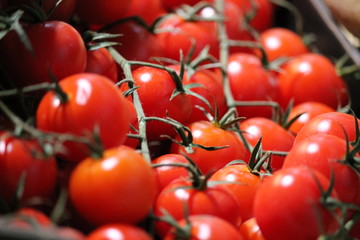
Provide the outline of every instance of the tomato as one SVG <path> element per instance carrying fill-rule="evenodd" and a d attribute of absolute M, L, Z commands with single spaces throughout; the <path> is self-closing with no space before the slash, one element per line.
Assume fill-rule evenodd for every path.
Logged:
<path fill-rule="evenodd" d="M 271 120 L 266 118 L 250 118 L 246 119 L 240 123 L 240 128 L 243 132 L 245 139 L 254 147 L 261 137 L 262 149 L 265 151 L 280 151 L 285 152 L 289 151 L 292 147 L 294 143 L 295 139 L 294 135 L 290 132 L 277 123 Z M 274 154 L 271 159 L 271 166 L 274 172 L 281 169 L 285 158 L 284 156 L 276 155 Z"/>
<path fill-rule="evenodd" d="M 173 10 L 179 7 L 184 4 L 192 6 L 201 1 L 199 0 L 161 0 L 163 7 L 169 11 Z"/>
<path fill-rule="evenodd" d="M 242 220 L 245 221 L 249 219 L 253 216 L 252 208 L 256 192 L 260 185 L 262 178 L 258 175 L 252 173 L 250 168 L 245 164 L 232 164 L 234 165 L 229 165 L 222 168 L 217 171 L 211 176 L 210 181 L 225 181 L 229 182 L 223 185 L 229 192 L 233 194 L 238 203 L 240 210 L 240 215 Z"/>
<path fill-rule="evenodd" d="M 119 239 L 134 240 L 149 240 L 153 239 L 146 231 L 141 228 L 134 225 L 117 223 L 113 223 L 115 224 L 106 224 L 99 227 L 89 233 L 86 239 L 89 240 L 115 240 Z"/>
<path fill-rule="evenodd" d="M 117 222 L 130 224 L 137 223 L 145 218 L 150 211 L 157 191 L 155 176 L 149 163 L 135 150 L 129 147 L 123 145 L 121 146 L 105 150 L 101 158 L 97 159 L 89 157 L 80 162 L 71 174 L 69 185 L 69 194 L 71 200 L 79 214 L 91 223 L 97 226 L 104 224 Z"/>
<path fill-rule="evenodd" d="M 257 223 L 255 218 L 253 217 L 249 219 L 242 223 L 239 229 L 239 231 L 244 238 L 246 240 L 265 240 Z"/>
<path fill-rule="evenodd" d="M 128 9 L 125 15 L 125 17 L 138 16 L 142 18 L 146 23 L 150 25 L 158 18 L 166 14 L 166 10 L 164 8 L 161 3 L 161 0 L 132 0 Z M 151 11 L 148 10 L 151 8 Z"/>
<path fill-rule="evenodd" d="M 113 22 L 122 18 L 130 5 L 132 0 L 124 0 L 120 1 L 114 0 L 105 0 L 107 1 L 101 0 L 77 0 L 75 12 L 79 18 L 87 23 L 96 24 L 108 24 Z"/>
<path fill-rule="evenodd" d="M 165 154 L 155 158 L 152 162 L 152 164 L 156 164 L 165 165 L 158 167 L 154 167 L 154 171 L 157 179 L 159 192 L 160 192 L 169 184 L 176 179 L 181 178 L 187 178 L 190 176 L 189 172 L 186 168 L 182 167 L 174 166 L 169 166 L 169 164 L 189 164 L 189 162 L 186 158 L 186 157 L 180 154 Z"/>
<path fill-rule="evenodd" d="M 356 140 L 356 120 L 360 124 L 359 119 L 350 114 L 339 112 L 335 112 L 324 113 L 317 116 L 312 119 L 302 127 L 302 128 L 298 133 L 296 137 L 294 142 L 296 143 L 312 135 L 319 133 L 324 133 L 340 137 L 341 138 L 346 139 L 345 133 L 350 142 Z"/>
<path fill-rule="evenodd" d="M 245 159 L 244 158 L 247 151 L 243 143 L 237 135 L 230 131 L 222 129 L 211 122 L 207 121 L 192 122 L 188 127 L 192 133 L 193 143 L 206 147 L 225 147 L 220 149 L 210 151 L 208 150 L 197 147 L 193 148 L 193 153 L 188 153 L 183 146 L 178 145 L 177 143 L 173 143 L 171 147 L 171 153 L 177 153 L 184 154 L 191 158 L 202 172 L 205 175 L 211 174 L 224 166 L 233 160 Z"/>
<path fill-rule="evenodd" d="M 273 27 L 275 28 L 270 28 L 264 31 L 260 35 L 260 41 L 269 61 L 272 61 L 278 58 L 283 57 L 291 57 L 301 55 L 309 52 L 309 50 L 303 41 L 300 35 L 297 34 L 291 30 L 285 28 Z"/>
<path fill-rule="evenodd" d="M 298 240 L 316 240 L 320 234 L 332 232 L 336 221 L 330 210 L 327 210 L 320 201 L 321 191 L 325 191 L 329 186 L 329 181 L 326 177 L 316 170 L 305 167 L 294 167 L 280 170 L 270 177 L 265 180 L 259 188 L 254 201 L 254 216 L 258 224 L 263 235 L 266 240 L 287 240 L 291 239 Z M 336 197 L 336 193 L 334 191 L 331 196 Z"/>
<path fill-rule="evenodd" d="M 278 96 L 277 80 L 273 74 L 263 68 L 261 61 L 258 57 L 248 53 L 234 53 L 229 56 L 227 71 L 229 79 L 230 88 L 234 98 L 237 101 L 270 101 L 268 100 L 276 101 Z M 271 117 L 273 110 L 271 106 L 238 106 L 237 109 L 240 117 Z"/>
<path fill-rule="evenodd" d="M 175 60 L 180 60 L 180 52 L 181 50 L 185 60 L 189 58 L 190 50 L 194 47 L 192 55 L 189 59 L 194 59 L 204 49 L 205 45 L 210 47 L 209 51 L 213 56 L 218 57 L 219 52 L 217 36 L 213 30 L 206 22 L 196 21 L 189 21 L 176 14 L 170 14 L 165 17 L 157 24 L 155 29 L 157 40 L 163 52 L 163 57 Z"/>
<path fill-rule="evenodd" d="M 174 81 L 170 75 L 166 70 L 143 66 L 133 71 L 133 77 L 135 84 L 138 88 L 137 90 L 145 116 L 150 117 L 155 117 L 164 118 L 169 117 L 181 123 L 186 125 L 189 121 L 191 113 L 191 104 L 189 96 L 184 93 L 182 93 L 171 99 L 172 94 L 176 88 Z M 150 141 L 162 140 L 161 135 L 175 136 L 176 133 L 171 125 L 158 121 L 154 120 L 152 121 L 148 121 L 146 126 L 147 132 L 147 139 Z M 125 85 L 120 86 L 123 90 L 127 88 Z"/>
<path fill-rule="evenodd" d="M 289 168 L 295 166 L 307 166 L 317 170 L 329 178 L 330 178 L 333 173 L 334 181 L 334 188 L 337 192 L 340 200 L 357 204 L 360 204 L 360 179 L 356 171 L 348 165 L 341 162 L 345 160 L 346 148 L 346 141 L 336 136 L 320 133 L 314 135 L 310 136 L 295 144 L 286 157 L 284 163 L 283 168 Z"/>
<path fill-rule="evenodd" d="M 290 111 L 289 115 L 288 120 L 290 120 L 296 117 L 300 114 L 302 115 L 299 117 L 290 125 L 289 130 L 295 134 L 296 136 L 303 126 L 316 116 L 321 114 L 324 113 L 331 112 L 335 112 L 336 110 L 324 104 L 319 102 L 309 101 L 310 102 L 305 102 L 297 105 L 293 107 Z"/>
<path fill-rule="evenodd" d="M 21 176 L 24 174 L 24 189 L 22 194 L 19 199 L 21 203 L 32 198 L 49 198 L 54 193 L 57 176 L 57 164 L 54 157 L 43 154 L 39 142 L 34 139 L 22 139 L 11 135 L 10 133 L 2 132 L 0 138 L 0 198 L 4 200 L 10 207 L 13 203 Z"/>
<path fill-rule="evenodd" d="M 38 226 L 44 227 L 48 227 L 52 226 L 52 223 L 49 217 L 41 211 L 34 208 L 28 207 L 23 207 L 13 213 L 13 215 L 11 218 L 11 227 L 22 228 L 28 228 L 30 229 L 34 227 L 30 223 L 35 223 L 37 227 Z"/>
<path fill-rule="evenodd" d="M 98 128 L 98 133 L 104 148 L 114 147 L 124 143 L 127 134 L 129 130 L 129 116 L 127 112 L 126 100 L 119 89 L 115 86 L 111 80 L 103 76 L 92 73 L 84 73 L 80 74 L 75 74 L 63 79 L 58 83 L 67 97 L 64 103 L 55 92 L 49 91 L 41 100 L 38 107 L 36 115 L 36 122 L 39 129 L 46 131 L 71 134 L 75 136 L 81 136 L 93 140 L 94 129 Z M 72 141 L 64 141 L 65 150 L 58 155 L 69 161 L 77 162 L 89 155 L 89 147 L 83 143 Z"/>
<path fill-rule="evenodd" d="M 336 73 L 334 64 L 329 59 L 322 55 L 315 53 L 308 53 L 295 57 L 294 57 L 283 66 L 278 78 L 279 84 L 279 89 L 281 98 L 280 103 L 285 109 L 291 99 L 294 99 L 294 105 L 307 101 L 318 101 L 336 109 L 340 106 L 345 106 L 348 102 L 348 87 L 344 80 Z"/>
<path fill-rule="evenodd" d="M 100 49 L 92 50 L 88 50 L 87 53 L 87 61 L 86 65 L 85 72 L 92 73 L 96 73 L 104 76 L 110 79 L 115 83 L 118 81 L 118 67 L 115 61 L 108 50 L 105 48 L 98 48 Z"/>
<path fill-rule="evenodd" d="M 240 234 L 235 227 L 226 221 L 220 218 L 215 216 L 207 215 L 199 214 L 201 215 L 193 215 L 189 216 L 188 220 L 180 220 L 178 224 L 183 227 L 188 236 L 186 239 L 193 240 L 203 239 L 212 240 L 224 239 L 229 240 L 243 240 L 243 238 Z M 163 239 L 166 240 L 173 240 L 178 239 L 179 236 L 175 228 L 171 228 Z M 189 230 L 185 229 L 187 225 L 189 220 L 191 228 Z"/>
<path fill-rule="evenodd" d="M 13 84 L 17 87 L 23 87 L 29 85 L 46 82 L 52 82 L 50 73 L 54 75 L 58 80 L 73 74 L 83 72 L 86 65 L 86 50 L 85 45 L 80 35 L 76 29 L 67 23 L 60 21 L 46 21 L 48 22 L 26 25 L 24 29 L 34 50 L 34 54 L 27 50 L 15 31 L 10 31 L 5 37 L 0 40 L 0 62 L 6 75 Z"/>
<path fill-rule="evenodd" d="M 126 101 L 128 109 L 129 119 L 131 120 L 129 120 L 131 127 L 128 133 L 129 134 L 137 134 L 138 132 L 138 119 L 136 109 L 133 103 L 130 99 L 127 98 Z M 138 144 L 139 146 L 139 141 L 138 139 L 127 136 L 126 140 L 123 144 L 133 148 L 137 148 Z"/>

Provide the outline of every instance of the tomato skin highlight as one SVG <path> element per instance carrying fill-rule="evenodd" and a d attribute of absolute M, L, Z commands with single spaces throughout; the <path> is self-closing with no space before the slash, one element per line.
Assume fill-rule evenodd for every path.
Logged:
<path fill-rule="evenodd" d="M 68 97 L 68 101 L 63 103 L 53 91 L 49 91 L 41 100 L 36 114 L 37 127 L 42 130 L 51 132 L 72 134 L 76 136 L 91 136 L 94 132 L 95 128 L 99 127 L 99 135 L 105 149 L 123 144 L 130 127 L 128 111 L 125 98 L 119 90 L 110 79 L 100 75 L 92 73 L 84 73 L 80 74 L 75 74 L 63 79 L 58 83 Z M 58 154 L 66 160 L 74 162 L 79 162 L 90 154 L 87 146 L 83 143 L 72 141 L 64 141 L 65 151 Z"/>
<path fill-rule="evenodd" d="M 48 21 L 43 23 L 31 24 L 24 27 L 26 33 L 34 51 L 34 54 L 27 50 L 14 31 L 9 32 L 0 42 L 0 63 L 3 67 L 6 74 L 16 87 L 22 87 L 34 84 L 48 82 L 52 82 L 50 73 L 54 75 L 58 80 L 73 74 L 83 72 L 86 65 L 86 50 L 85 45 L 78 31 L 69 24 L 61 21 Z"/>
<path fill-rule="evenodd" d="M 123 145 L 105 151 L 103 157 L 99 159 L 87 158 L 80 162 L 73 171 L 70 178 L 69 187 L 70 199 L 81 216 L 96 226 L 117 222 L 133 224 L 137 223 L 144 219 L 150 211 L 157 191 L 156 180 L 152 169 L 148 162 L 138 153 L 132 148 Z"/>
<path fill-rule="evenodd" d="M 128 224 L 115 223 L 111 224 L 106 224 L 99 227 L 90 232 L 87 237 L 86 240 L 114 240 L 119 239 L 118 236 L 122 237 L 122 239 L 131 240 L 152 240 L 153 238 L 146 232 L 141 228 L 134 225 Z"/>

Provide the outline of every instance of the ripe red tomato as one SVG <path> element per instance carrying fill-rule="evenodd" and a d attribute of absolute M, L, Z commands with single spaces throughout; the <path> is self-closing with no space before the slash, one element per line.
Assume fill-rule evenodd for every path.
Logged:
<path fill-rule="evenodd" d="M 49 217 L 41 211 L 34 208 L 28 207 L 23 207 L 13 213 L 13 216 L 11 216 L 11 224 L 10 222 L 11 227 L 32 229 L 34 227 L 31 225 L 31 221 L 37 225 L 35 226 L 47 227 L 51 227 L 52 223 Z"/>
<path fill-rule="evenodd" d="M 255 218 L 253 217 L 249 219 L 242 223 L 239 229 L 239 231 L 244 238 L 246 240 L 265 240 L 257 223 Z"/>
<path fill-rule="evenodd" d="M 294 135 L 290 132 L 277 123 L 269 119 L 265 118 L 249 118 L 240 123 L 240 128 L 243 132 L 243 134 L 247 141 L 254 147 L 259 140 L 261 136 L 262 140 L 262 149 L 265 151 L 280 151 L 285 152 L 289 151 L 292 147 L 295 139 Z M 284 156 L 276 155 L 272 156 L 271 166 L 274 172 L 281 169 L 285 158 Z"/>
<path fill-rule="evenodd" d="M 61 80 L 59 84 L 61 88 L 67 96 L 68 100 L 62 103 L 58 95 L 51 91 L 47 92 L 41 100 L 36 113 L 36 120 L 38 128 L 45 131 L 60 133 L 66 133 L 86 137 L 92 139 L 95 128 L 98 128 L 99 136 L 105 149 L 117 146 L 123 143 L 129 130 L 129 116 L 127 112 L 126 100 L 119 89 L 115 86 L 111 80 L 103 76 L 92 73 L 83 73 L 81 74 L 75 74 Z M 87 145 L 74 141 L 64 141 L 65 152 L 60 152 L 60 156 L 70 161 L 77 162 L 89 155 L 89 149 Z"/>
<path fill-rule="evenodd" d="M 334 64 L 329 59 L 322 55 L 315 53 L 308 53 L 294 57 L 283 66 L 278 78 L 280 95 L 280 103 L 285 109 L 291 99 L 294 99 L 294 105 L 308 101 L 317 101 L 325 104 L 337 110 L 338 106 L 345 106 L 348 102 L 348 87 L 343 79 L 337 75 Z"/>
<path fill-rule="evenodd" d="M 86 240 L 114 240 L 118 239 L 135 240 L 151 240 L 153 239 L 146 231 L 139 227 L 135 225 L 116 223 L 112 224 L 109 224 L 103 225 L 90 232 L 87 237 Z"/>
<path fill-rule="evenodd" d="M 188 127 L 192 134 L 194 144 L 198 144 L 207 147 L 226 147 L 224 148 L 211 151 L 197 147 L 192 149 L 195 151 L 191 153 L 186 152 L 185 148 L 176 143 L 172 143 L 171 150 L 172 153 L 177 153 L 186 155 L 191 158 L 202 172 L 205 175 L 211 174 L 223 167 L 233 160 L 244 159 L 247 150 L 246 149 L 243 143 L 237 135 L 230 131 L 222 129 L 212 122 L 206 121 L 199 121 L 190 124 Z"/>
<path fill-rule="evenodd" d="M 171 11 L 179 7 L 184 4 L 192 6 L 201 1 L 199 0 L 161 0 L 163 6 L 166 10 Z"/>
<path fill-rule="evenodd" d="M 86 65 L 85 72 L 92 73 L 96 73 L 104 76 L 110 79 L 115 83 L 118 81 L 118 66 L 108 50 L 105 48 L 98 48 L 100 49 L 92 50 L 88 50 L 87 53 L 87 61 Z"/>
<path fill-rule="evenodd" d="M 346 148 L 346 141 L 336 136 L 320 133 L 310 136 L 295 144 L 286 157 L 284 163 L 283 168 L 288 168 L 296 166 L 308 166 L 320 172 L 329 179 L 333 173 L 334 181 L 334 188 L 337 192 L 340 200 L 351 203 L 360 204 L 360 179 L 356 171 L 348 165 L 341 162 L 341 161 L 345 160 Z"/>
<path fill-rule="evenodd" d="M 86 50 L 84 42 L 76 29 L 67 23 L 60 21 L 47 21 L 47 22 L 35 24 L 30 24 L 24 27 L 26 33 L 34 51 L 34 54 L 27 50 L 16 33 L 13 31 L 9 32 L 5 37 L 0 40 L 0 62 L 6 74 L 16 87 L 23 87 L 29 85 L 46 82 L 53 82 L 49 74 L 51 73 L 59 80 L 72 74 L 84 72 L 86 64 Z"/>
<path fill-rule="evenodd" d="M 251 172 L 251 169 L 245 164 L 232 164 L 224 167 L 217 171 L 211 176 L 210 181 L 227 181 L 228 183 L 222 185 L 234 196 L 238 203 L 240 210 L 240 215 L 243 222 L 253 217 L 253 211 L 252 211 L 255 195 L 258 189 L 263 178 Z"/>
<path fill-rule="evenodd" d="M 184 219 L 179 221 L 178 224 L 185 230 L 188 235 L 188 240 L 196 240 L 200 239 L 215 240 L 223 239 L 230 240 L 243 240 L 243 238 L 235 227 L 226 221 L 218 217 L 209 215 L 205 215 L 199 214 L 201 215 L 193 215 L 189 216 L 188 220 Z M 178 239 L 179 235 L 175 228 L 171 228 L 163 239 L 166 240 L 173 240 Z M 190 229 L 186 229 L 189 220 L 190 224 Z"/>
<path fill-rule="evenodd" d="M 309 52 L 309 50 L 303 41 L 301 36 L 290 30 L 285 28 L 276 27 L 270 28 L 264 31 L 260 35 L 260 41 L 269 61 L 272 61 L 280 57 L 291 57 L 301 55 Z"/>
<path fill-rule="evenodd" d="M 86 158 L 77 165 L 71 175 L 69 185 L 69 192 L 71 200 L 79 214 L 84 217 L 87 221 L 97 226 L 104 224 L 117 222 L 130 224 L 137 223 L 145 218 L 150 211 L 157 191 L 155 176 L 149 163 L 137 152 L 132 148 L 123 145 L 118 147 L 112 148 L 104 151 L 103 155 L 100 159 Z"/>
<path fill-rule="evenodd" d="M 271 100 L 276 101 L 278 96 L 277 80 L 275 75 L 263 68 L 261 61 L 259 58 L 251 54 L 245 53 L 234 53 L 229 56 L 227 70 L 231 91 L 235 100 L 240 101 L 267 101 Z M 250 117 L 271 117 L 273 110 L 271 106 L 238 106 L 237 109 L 240 116 L 249 118 Z"/>
<path fill-rule="evenodd" d="M 299 117 L 290 125 L 289 130 L 295 134 L 296 135 L 300 131 L 302 127 L 310 121 L 310 120 L 318 115 L 323 114 L 321 113 L 335 112 L 336 110 L 322 103 L 318 102 L 311 101 L 309 102 L 300 103 L 292 108 L 289 114 L 288 120 L 290 120 L 301 114 L 301 116 Z"/>
<path fill-rule="evenodd" d="M 145 116 L 150 117 L 155 117 L 164 118 L 169 117 L 185 125 L 189 122 L 191 111 L 191 104 L 189 96 L 183 93 L 182 93 L 171 99 L 173 93 L 176 88 L 174 81 L 168 72 L 165 70 L 144 66 L 142 66 L 133 71 L 133 78 L 136 86 L 139 87 L 137 90 Z M 161 135 L 174 136 L 176 133 L 171 125 L 154 120 L 152 121 L 148 121 L 146 126 L 147 132 L 147 137 L 149 141 L 158 140 L 162 140 Z M 127 90 L 127 85 L 122 85 L 120 89 Z"/>
<path fill-rule="evenodd" d="M 132 0 L 124 0 L 120 1 L 116 0 L 77 0 L 76 8 L 75 11 L 79 18 L 87 23 L 94 24 L 108 24 L 113 22 L 122 18 L 130 5 Z"/>
<path fill-rule="evenodd" d="M 357 121 L 360 125 L 360 121 L 352 115 L 346 113 L 338 112 L 332 111 L 334 112 L 324 113 L 319 115 L 310 120 L 308 123 L 306 123 L 298 133 L 295 139 L 294 143 L 299 142 L 304 139 L 315 134 L 322 133 L 333 135 L 341 138 L 346 139 L 345 133 L 350 141 L 356 141 L 356 128 L 355 121 Z"/>
<path fill-rule="evenodd" d="M 322 190 L 326 190 L 329 186 L 329 180 L 322 174 L 316 170 L 305 167 L 294 167 L 280 170 L 263 182 L 256 195 L 254 205 L 254 216 L 258 224 L 263 235 L 266 240 L 287 240 L 291 239 L 298 240 L 314 240 L 318 238 L 320 234 L 333 232 L 336 221 L 332 213 L 323 206 L 320 200 Z M 331 196 L 336 197 L 335 191 Z"/>
<path fill-rule="evenodd" d="M 133 103 L 130 99 L 127 98 L 126 101 L 128 109 L 129 121 L 131 126 L 129 131 L 128 134 L 137 134 L 138 132 L 138 119 L 136 109 Z M 137 147 L 139 144 L 139 139 L 134 138 L 127 136 L 126 141 L 125 139 L 124 145 L 126 145 L 133 148 L 137 148 Z"/>
<path fill-rule="evenodd" d="M 43 154 L 39 143 L 34 139 L 23 139 L 10 135 L 12 134 L 2 131 L 0 141 L 0 198 L 10 205 L 13 203 L 16 191 L 22 174 L 25 174 L 24 187 L 23 194 L 19 200 L 23 202 L 34 197 L 47 198 L 51 196 L 54 193 L 58 171 L 56 161 L 54 157 Z"/>
<path fill-rule="evenodd" d="M 162 5 L 161 0 L 132 0 L 128 9 L 124 17 L 138 16 L 142 18 L 146 23 L 150 25 L 158 18 L 166 14 L 166 11 Z M 151 11 L 148 10 L 151 9 Z"/>

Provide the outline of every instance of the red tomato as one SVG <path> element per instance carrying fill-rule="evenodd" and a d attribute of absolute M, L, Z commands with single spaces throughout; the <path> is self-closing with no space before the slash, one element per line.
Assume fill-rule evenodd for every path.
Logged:
<path fill-rule="evenodd" d="M 53 226 L 52 225 L 52 223 L 50 219 L 47 215 L 40 211 L 34 208 L 26 207 L 22 207 L 24 208 L 21 208 L 15 212 L 13 217 L 11 220 L 11 227 L 22 228 L 27 228 L 32 229 L 33 227 L 31 224 L 32 222 L 36 224 L 36 226 L 47 227 Z"/>
<path fill-rule="evenodd" d="M 161 0 L 132 0 L 128 9 L 125 15 L 125 17 L 138 16 L 142 18 L 146 23 L 150 25 L 158 18 L 165 14 L 166 14 L 166 10 L 164 9 L 162 5 Z M 151 9 L 151 11 L 148 10 Z"/>
<path fill-rule="evenodd" d="M 157 191 L 155 177 L 152 169 L 149 163 L 135 150 L 129 147 L 122 145 L 122 146 L 105 150 L 101 159 L 86 158 L 78 164 L 72 173 L 70 178 L 69 189 L 70 198 L 79 214 L 91 223 L 98 226 L 104 224 L 117 222 L 134 224 L 144 219 L 150 211 Z"/>
<path fill-rule="evenodd" d="M 225 167 L 217 171 L 211 176 L 210 181 L 225 181 L 230 182 L 222 185 L 234 196 L 238 203 L 240 210 L 240 215 L 243 222 L 253 217 L 252 209 L 255 196 L 256 192 L 260 185 L 262 178 L 258 175 L 252 173 L 250 168 L 245 164 L 234 164 Z"/>
<path fill-rule="evenodd" d="M 289 130 L 295 134 L 296 135 L 300 131 L 302 127 L 306 124 L 312 119 L 318 115 L 323 114 L 321 113 L 335 112 L 336 110 L 322 103 L 318 102 L 308 101 L 310 102 L 305 102 L 297 105 L 292 108 L 289 114 L 288 120 L 290 120 L 301 114 L 301 116 L 299 117 L 290 125 Z"/>
<path fill-rule="evenodd" d="M 230 54 L 228 62 L 227 69 L 231 91 L 235 100 L 240 101 L 267 101 L 271 100 L 276 101 L 278 96 L 277 80 L 273 74 L 263 68 L 261 61 L 259 58 L 251 54 L 245 53 Z M 271 117 L 273 108 L 269 106 L 238 106 L 237 109 L 240 116 L 249 118 L 250 117 Z"/>
<path fill-rule="evenodd" d="M 108 50 L 105 48 L 99 48 L 101 49 L 92 50 L 88 50 L 87 53 L 87 62 L 85 70 L 85 72 L 92 73 L 96 73 L 104 76 L 110 79 L 115 83 L 118 81 L 118 66 Z"/>
<path fill-rule="evenodd" d="M 167 164 L 189 164 L 189 161 L 183 155 L 179 154 L 165 154 L 156 158 L 152 161 L 152 164 L 160 164 L 165 166 L 158 167 L 154 167 L 155 176 L 156 176 L 158 184 L 158 188 L 159 192 L 163 190 L 166 186 L 176 179 L 181 178 L 187 178 L 190 176 L 189 172 L 185 167 L 171 166 Z"/>
<path fill-rule="evenodd" d="M 279 88 L 281 99 L 281 105 L 285 108 L 291 99 L 294 99 L 294 105 L 308 101 L 318 101 L 336 109 L 340 106 L 345 106 L 348 102 L 348 87 L 343 79 L 337 75 L 334 64 L 326 57 L 315 53 L 309 53 L 294 57 L 283 66 L 278 78 L 279 84 Z"/>
<path fill-rule="evenodd" d="M 190 230 L 184 229 L 189 236 L 185 239 L 192 240 L 200 240 L 198 239 L 215 240 L 223 239 L 230 240 L 243 240 L 243 238 L 235 227 L 226 221 L 218 217 L 209 215 L 191 215 L 188 219 L 191 227 Z M 175 228 L 171 228 L 163 239 L 166 240 L 173 240 L 178 239 L 179 236 Z M 184 219 L 179 221 L 179 225 L 185 229 L 187 225 L 187 220 Z"/>
<path fill-rule="evenodd" d="M 173 10 L 179 7 L 184 4 L 192 6 L 201 1 L 199 0 L 161 0 L 162 4 L 163 5 L 165 9 L 169 10 Z"/>
<path fill-rule="evenodd" d="M 139 87 L 137 91 L 146 117 L 153 117 L 166 118 L 167 116 L 185 125 L 189 122 L 191 111 L 191 104 L 189 96 L 183 93 L 180 94 L 170 100 L 173 93 L 176 88 L 174 81 L 168 72 L 164 70 L 145 66 L 142 66 L 133 71 L 133 78 L 136 86 Z M 158 140 L 162 140 L 161 135 L 174 136 L 176 133 L 171 125 L 154 120 L 152 121 L 148 121 L 146 126 L 147 132 L 147 137 L 149 141 Z M 125 90 L 128 86 L 122 85 L 122 89 Z"/>
<path fill-rule="evenodd" d="M 338 193 L 340 200 L 357 204 L 360 204 L 360 178 L 354 169 L 348 165 L 341 162 L 341 161 L 345 160 L 346 148 L 346 141 L 336 136 L 319 133 L 311 136 L 295 144 L 286 157 L 284 163 L 283 168 L 288 168 L 296 166 L 308 166 L 320 172 L 329 178 L 330 178 L 333 173 L 334 181 L 334 188 Z"/>
<path fill-rule="evenodd" d="M 44 198 L 48 198 L 54 193 L 58 171 L 56 161 L 53 157 L 42 154 L 42 150 L 39 143 L 34 139 L 23 139 L 10 135 L 10 133 L 2 132 L 0 139 L 0 198 L 4 200 L 9 205 L 13 204 L 16 191 L 22 174 L 25 174 L 24 189 L 23 193 L 20 199 L 23 202 L 35 197 Z"/>
<path fill-rule="evenodd" d="M 290 30 L 285 28 L 273 27 L 275 28 L 270 28 L 264 31 L 260 35 L 260 41 L 267 56 L 269 61 L 272 61 L 280 57 L 291 57 L 301 55 L 309 52 L 309 50 L 303 41 L 301 36 Z"/>
<path fill-rule="evenodd" d="M 127 113 L 128 112 L 130 120 L 129 120 L 131 127 L 128 133 L 131 134 L 137 134 L 138 132 L 138 119 L 136 110 L 134 105 L 132 101 L 128 99 L 126 99 L 128 109 Z M 139 141 L 138 139 L 127 136 L 126 140 L 123 144 L 133 148 L 137 148 L 138 144 L 139 146 Z"/>
<path fill-rule="evenodd" d="M 187 153 L 184 147 L 177 144 L 178 143 L 172 143 L 171 152 L 174 153 L 184 154 L 191 158 L 202 172 L 205 175 L 211 174 L 223 167 L 233 160 L 240 159 L 244 159 L 247 150 L 246 149 L 243 143 L 237 135 L 230 131 L 222 129 L 211 122 L 207 121 L 199 121 L 190 124 L 188 127 L 192 133 L 193 143 L 207 147 L 226 147 L 211 151 L 197 147 L 192 149 L 195 151 L 192 153 Z"/>
<path fill-rule="evenodd" d="M 242 223 L 239 229 L 239 231 L 244 238 L 246 240 L 265 240 L 257 223 L 255 218 L 253 217 Z"/>
<path fill-rule="evenodd" d="M 280 170 L 263 182 L 256 195 L 254 205 L 254 215 L 257 222 L 263 235 L 266 240 L 316 240 L 320 234 L 332 232 L 336 221 L 332 213 L 323 206 L 320 201 L 322 190 L 326 190 L 329 186 L 329 181 L 326 177 L 316 170 L 305 167 L 295 167 L 281 170 Z M 335 192 L 331 195 L 336 197 Z"/>
<path fill-rule="evenodd" d="M 250 118 L 245 120 L 240 123 L 240 128 L 243 132 L 243 134 L 247 141 L 254 147 L 259 140 L 262 136 L 262 149 L 265 151 L 280 151 L 285 152 L 289 151 L 292 147 L 295 139 L 294 135 L 290 132 L 277 123 L 269 119 L 265 118 Z M 277 171 L 282 167 L 285 157 L 273 154 L 271 164 L 273 171 Z"/>
<path fill-rule="evenodd" d="M 120 19 L 121 19 L 129 7 L 132 0 L 124 0 L 120 1 L 116 0 L 77 0 L 76 9 L 76 13 L 80 19 L 88 23 L 93 24 L 108 24 Z"/>
<path fill-rule="evenodd" d="M 120 239 L 133 240 L 151 240 L 153 239 L 146 231 L 141 228 L 134 225 L 117 223 L 113 223 L 115 224 L 109 224 L 103 225 L 97 228 L 88 234 L 86 240 L 116 240 Z"/>
<path fill-rule="evenodd" d="M 295 139 L 294 143 L 299 142 L 304 139 L 315 134 L 322 133 L 333 135 L 341 138 L 346 139 L 345 133 L 350 141 L 356 141 L 356 128 L 355 121 L 357 121 L 360 125 L 360 121 L 352 115 L 346 113 L 338 112 L 332 111 L 334 112 L 324 113 L 319 115 L 310 120 L 308 123 L 306 123 L 298 133 Z"/>
<path fill-rule="evenodd" d="M 80 35 L 74 27 L 62 21 L 50 21 L 42 23 L 28 25 L 24 28 L 34 51 L 34 54 L 27 50 L 14 31 L 9 32 L 5 37 L 0 40 L 0 62 L 6 74 L 16 87 L 23 87 L 29 85 L 46 82 L 52 82 L 49 73 L 51 72 L 57 79 L 61 79 L 70 75 L 84 71 L 86 64 L 86 50 L 85 45 Z"/>
<path fill-rule="evenodd" d="M 58 133 L 66 133 L 86 137 L 91 140 L 96 127 L 99 131 L 99 136 L 105 149 L 117 146 L 123 143 L 129 130 L 129 117 L 127 110 L 126 101 L 121 92 L 113 83 L 110 79 L 100 75 L 92 73 L 84 73 L 72 75 L 63 79 L 58 83 L 68 98 L 63 104 L 58 95 L 50 90 L 41 100 L 36 113 L 36 121 L 39 129 Z M 60 155 L 67 160 L 77 162 L 81 160 L 89 154 L 89 149 L 87 145 L 74 141 L 65 141 L 64 145 L 66 149 Z"/>

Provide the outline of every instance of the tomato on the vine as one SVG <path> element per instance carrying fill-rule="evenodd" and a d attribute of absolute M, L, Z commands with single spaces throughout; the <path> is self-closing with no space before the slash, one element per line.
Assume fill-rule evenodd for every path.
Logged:
<path fill-rule="evenodd" d="M 264 236 L 263 236 L 255 218 L 253 217 L 243 222 L 239 228 L 239 231 L 244 238 L 246 240 L 265 240 Z"/>
<path fill-rule="evenodd" d="M 118 223 L 114 223 L 112 224 L 106 224 L 99 227 L 90 232 L 87 237 L 86 240 L 113 240 L 117 239 L 136 240 L 152 240 L 153 238 L 143 229 L 135 225 L 129 224 Z"/>
<path fill-rule="evenodd" d="M 92 73 L 96 73 L 104 76 L 110 79 L 115 83 L 118 81 L 118 67 L 115 61 L 108 50 L 105 48 L 100 48 L 98 49 L 92 50 L 88 50 L 87 53 L 87 61 L 86 65 L 85 72 Z"/>

